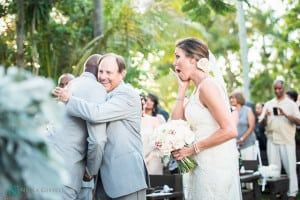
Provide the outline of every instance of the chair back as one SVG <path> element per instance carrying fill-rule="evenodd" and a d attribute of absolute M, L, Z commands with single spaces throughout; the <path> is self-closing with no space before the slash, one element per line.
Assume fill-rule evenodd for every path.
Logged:
<path fill-rule="evenodd" d="M 162 175 L 149 175 L 150 179 L 150 186 L 153 188 L 162 187 L 165 185 L 167 185 L 171 188 L 173 188 L 173 192 L 182 192 L 183 190 L 183 186 L 182 175 L 178 174 L 166 174 Z"/>
<path fill-rule="evenodd" d="M 258 169 L 259 164 L 258 160 L 243 160 L 242 162 L 245 169 L 246 170 L 250 170 L 257 171 Z"/>

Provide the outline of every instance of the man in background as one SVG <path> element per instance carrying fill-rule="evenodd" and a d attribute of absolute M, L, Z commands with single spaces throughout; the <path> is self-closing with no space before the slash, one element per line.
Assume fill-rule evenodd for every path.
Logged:
<path fill-rule="evenodd" d="M 265 128 L 267 139 L 267 153 L 269 164 L 276 165 L 281 172 L 281 163 L 283 163 L 283 166 L 289 178 L 288 200 L 295 200 L 298 190 L 298 183 L 296 169 L 296 153 L 295 140 L 296 124 L 300 124 L 300 113 L 296 103 L 286 96 L 284 91 L 285 85 L 282 80 L 275 80 L 273 84 L 275 98 L 267 102 L 264 107 L 262 115 L 263 118 L 261 122 Z"/>
<path fill-rule="evenodd" d="M 58 86 L 62 88 L 65 88 L 71 80 L 72 80 L 76 77 L 72 74 L 68 73 L 65 73 L 61 75 L 58 80 Z"/>

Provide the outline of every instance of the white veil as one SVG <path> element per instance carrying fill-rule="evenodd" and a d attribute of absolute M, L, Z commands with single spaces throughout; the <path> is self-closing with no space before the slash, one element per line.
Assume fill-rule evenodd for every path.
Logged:
<path fill-rule="evenodd" d="M 223 89 L 227 104 L 230 109 L 230 105 L 225 82 L 221 71 L 217 63 L 217 61 L 213 53 L 209 50 L 209 58 L 210 68 L 213 74 L 213 76 L 221 87 Z"/>
<path fill-rule="evenodd" d="M 217 61 L 213 53 L 209 50 L 209 59 L 211 70 L 213 73 L 213 75 L 218 82 L 225 88 L 226 88 L 226 85 L 224 80 L 223 77 L 222 73 L 217 63 Z"/>

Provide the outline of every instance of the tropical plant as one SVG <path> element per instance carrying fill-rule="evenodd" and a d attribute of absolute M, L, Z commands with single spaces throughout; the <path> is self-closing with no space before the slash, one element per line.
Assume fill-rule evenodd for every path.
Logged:
<path fill-rule="evenodd" d="M 61 116 L 58 105 L 50 95 L 50 92 L 53 87 L 53 82 L 42 77 L 34 76 L 23 69 L 12 67 L 9 68 L 7 74 L 4 73 L 4 68 L 0 66 L 0 117 L 1 121 L 0 126 L 0 186 L 0 199 L 59 199 L 62 195 L 62 180 L 64 169 L 61 162 L 53 151 L 48 145 L 45 138 L 46 129 L 46 125 L 49 121 L 56 124 L 57 117 Z"/>
<path fill-rule="evenodd" d="M 163 105 L 169 108 L 174 99 L 176 87 L 176 79 L 169 74 L 173 61 L 175 41 L 180 38 L 192 36 L 202 39 L 208 43 L 209 47 L 219 59 L 229 91 L 243 85 L 242 73 L 237 32 L 235 7 L 233 1 L 216 0 L 144 1 L 125 0 L 121 1 L 115 0 L 107 1 L 95 0 L 91 1 L 85 0 L 45 0 L 39 1 L 3 0 L 0 4 L 0 20 L 4 22 L 4 29 L 0 29 L 1 33 L 0 42 L 0 63 L 6 66 L 16 64 L 16 58 L 23 53 L 16 50 L 17 14 L 24 5 L 24 23 L 24 40 L 23 44 L 24 60 L 27 69 L 44 76 L 51 77 L 55 80 L 63 73 L 68 72 L 78 75 L 82 72 L 82 66 L 87 57 L 93 53 L 115 52 L 125 57 L 128 68 L 126 80 L 141 90 L 148 91 L 158 95 L 162 101 Z M 254 81 L 267 71 L 274 80 L 279 74 L 283 76 L 289 87 L 296 89 L 299 85 L 299 47 L 299 39 L 298 35 L 299 24 L 296 17 L 299 10 L 299 0 L 295 1 L 285 0 L 283 5 L 288 5 L 283 16 L 277 17 L 273 11 L 261 9 L 260 5 L 247 1 L 245 9 L 248 45 L 251 83 L 250 88 L 253 99 L 260 96 L 261 90 L 253 91 L 254 87 L 263 88 L 268 83 L 259 81 L 262 85 L 258 86 Z M 95 21 L 93 14 L 97 11 L 99 15 Z M 30 9 L 36 10 L 33 14 L 29 13 Z M 96 29 L 93 22 L 100 24 Z M 17 37 L 18 41 L 22 37 Z"/>

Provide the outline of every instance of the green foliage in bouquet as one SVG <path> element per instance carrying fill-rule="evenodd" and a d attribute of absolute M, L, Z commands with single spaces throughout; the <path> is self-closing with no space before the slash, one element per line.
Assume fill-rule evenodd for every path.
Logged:
<path fill-rule="evenodd" d="M 186 157 L 180 160 L 177 160 L 178 168 L 179 175 L 180 174 L 187 173 L 194 169 L 198 166 L 198 164 L 195 160 L 190 157 Z"/>
<path fill-rule="evenodd" d="M 64 173 L 61 160 L 57 159 L 54 152 L 48 146 L 46 142 L 45 129 L 48 122 L 56 123 L 59 117 L 62 116 L 61 111 L 58 107 L 59 106 L 50 95 L 54 85 L 51 80 L 33 75 L 25 70 L 14 67 L 9 67 L 6 74 L 4 68 L 0 66 L 0 199 L 59 199 L 62 194 L 62 183 L 61 178 Z"/>

